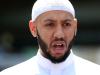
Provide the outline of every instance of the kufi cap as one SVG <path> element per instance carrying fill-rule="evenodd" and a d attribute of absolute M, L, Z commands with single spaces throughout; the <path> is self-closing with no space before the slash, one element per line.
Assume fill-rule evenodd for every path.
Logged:
<path fill-rule="evenodd" d="M 66 11 L 72 14 L 74 18 L 75 16 L 75 11 L 73 7 L 73 6 L 69 0 L 37 0 L 34 4 L 32 10 L 32 21 L 35 21 L 36 19 L 39 15 L 48 11 L 57 10 L 61 10 Z"/>

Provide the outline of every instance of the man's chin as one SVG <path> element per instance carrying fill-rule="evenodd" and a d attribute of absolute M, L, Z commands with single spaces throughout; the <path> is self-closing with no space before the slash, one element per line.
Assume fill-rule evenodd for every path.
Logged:
<path fill-rule="evenodd" d="M 54 58 L 56 62 L 57 59 L 57 61 L 62 59 L 64 56 L 65 55 L 60 56 L 62 55 L 58 56 L 52 56 L 53 60 Z"/>
<path fill-rule="evenodd" d="M 54 58 L 58 60 L 64 57 L 64 54 L 60 53 L 53 55 L 51 53 L 52 58 Z"/>
<path fill-rule="evenodd" d="M 61 55 L 57 56 L 59 55 L 55 56 L 50 55 L 52 54 L 47 53 L 48 57 L 48 59 L 52 60 L 50 61 L 54 63 L 59 63 L 65 61 L 68 56 L 69 56 L 70 52 L 70 50 L 69 50 L 63 55 Z"/>

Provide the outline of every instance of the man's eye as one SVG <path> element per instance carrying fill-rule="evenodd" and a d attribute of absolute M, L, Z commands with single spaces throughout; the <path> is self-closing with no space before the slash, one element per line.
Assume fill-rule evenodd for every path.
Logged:
<path fill-rule="evenodd" d="M 51 27 L 55 25 L 53 23 L 49 23 L 45 25 Z"/>
<path fill-rule="evenodd" d="M 69 23 L 65 23 L 64 26 L 71 26 L 71 24 Z"/>

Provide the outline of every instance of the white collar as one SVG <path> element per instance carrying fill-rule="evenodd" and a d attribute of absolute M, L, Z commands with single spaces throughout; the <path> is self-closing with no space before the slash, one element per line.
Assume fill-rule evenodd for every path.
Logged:
<path fill-rule="evenodd" d="M 50 69 L 55 69 L 60 70 L 68 67 L 72 65 L 73 64 L 74 65 L 73 52 L 71 51 L 70 55 L 68 57 L 64 62 L 56 64 L 51 62 L 50 60 L 46 58 L 41 55 L 40 50 L 39 49 L 37 55 L 36 55 L 38 60 L 37 61 L 39 65 L 45 69 L 52 70 Z M 74 67 L 74 66 L 73 65 L 73 67 Z"/>

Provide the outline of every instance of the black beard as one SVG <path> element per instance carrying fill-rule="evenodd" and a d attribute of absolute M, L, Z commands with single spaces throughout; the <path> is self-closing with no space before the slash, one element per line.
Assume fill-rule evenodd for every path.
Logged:
<path fill-rule="evenodd" d="M 65 56 L 60 57 L 62 58 L 56 59 L 55 57 L 51 56 L 49 52 L 47 52 L 48 48 L 48 46 L 46 44 L 41 38 L 39 34 L 40 33 L 37 33 L 38 37 L 37 40 L 38 38 L 38 43 L 41 49 L 44 54 L 43 56 L 50 60 L 51 62 L 55 63 L 59 63 L 65 61 L 68 56 L 69 56 L 70 52 L 70 50 L 72 47 L 73 42 L 75 38 L 75 35 L 73 38 L 68 47 L 68 49 L 64 55 Z M 60 40 L 59 38 L 58 40 Z"/>

